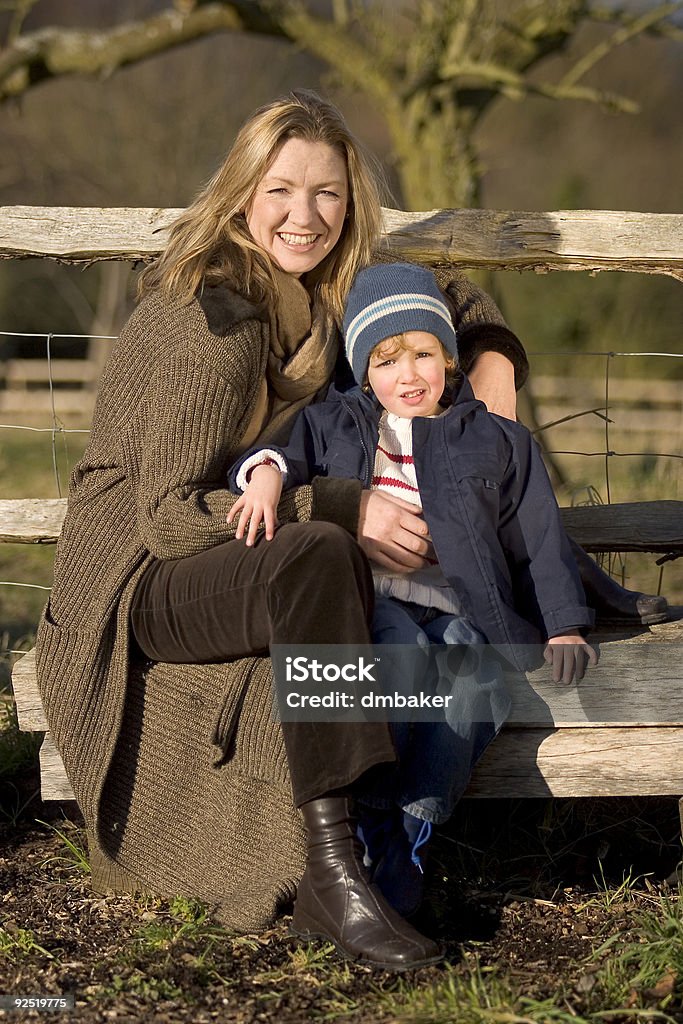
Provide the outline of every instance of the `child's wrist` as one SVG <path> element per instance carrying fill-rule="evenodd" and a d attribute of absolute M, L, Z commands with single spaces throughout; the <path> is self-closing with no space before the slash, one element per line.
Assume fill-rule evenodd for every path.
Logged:
<path fill-rule="evenodd" d="M 247 470 L 245 478 L 247 483 L 251 482 L 252 475 L 255 470 L 263 467 L 270 467 L 277 471 L 279 475 L 283 475 L 277 460 L 267 457 L 255 465 L 252 466 Z"/>

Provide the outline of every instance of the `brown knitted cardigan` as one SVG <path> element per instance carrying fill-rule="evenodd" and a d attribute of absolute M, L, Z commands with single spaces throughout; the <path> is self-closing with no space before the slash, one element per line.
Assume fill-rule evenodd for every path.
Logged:
<path fill-rule="evenodd" d="M 234 498 L 225 488 L 226 472 L 250 418 L 269 347 L 269 321 L 256 307 L 223 286 L 186 305 L 163 301 L 157 293 L 143 299 L 116 342 L 101 383 L 89 446 L 72 475 L 67 514 L 57 551 L 54 588 L 39 627 L 37 649 L 39 683 L 46 714 L 90 832 L 105 853 L 153 892 L 194 896 L 217 906 L 222 921 L 239 930 L 267 927 L 281 906 L 292 899 L 305 862 L 304 837 L 298 813 L 293 806 L 281 731 L 272 718 L 270 661 L 260 658 L 197 666 L 143 663 L 134 652 L 129 626 L 129 608 L 136 583 L 152 558 L 180 558 L 204 550 L 233 537 L 225 516 Z M 463 364 L 485 346 L 510 354 L 523 376 L 526 357 L 489 298 L 451 271 L 447 290 L 458 328 Z M 330 520 L 356 531 L 360 493 L 358 482 L 326 479 L 284 494 L 278 514 L 281 521 Z"/>

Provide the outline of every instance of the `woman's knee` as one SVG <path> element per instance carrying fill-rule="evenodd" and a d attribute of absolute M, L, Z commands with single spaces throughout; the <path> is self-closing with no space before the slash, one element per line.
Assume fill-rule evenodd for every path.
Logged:
<path fill-rule="evenodd" d="M 295 571 L 295 567 L 305 571 L 309 577 L 314 571 L 318 577 L 332 577 L 349 569 L 354 575 L 363 577 L 370 572 L 366 557 L 357 542 L 347 530 L 337 524 L 321 521 L 315 521 L 303 524 L 292 524 L 289 540 L 289 556 L 282 568 L 288 573 Z"/>
<path fill-rule="evenodd" d="M 306 594 L 306 600 L 312 601 L 314 594 L 316 602 L 339 603 L 354 601 L 357 596 L 369 614 L 374 603 L 374 589 L 371 570 L 365 554 L 349 532 L 336 524 L 325 522 L 312 522 L 304 524 L 292 524 L 287 546 L 287 557 L 281 559 L 275 579 L 277 590 L 288 591 L 292 596 Z"/>

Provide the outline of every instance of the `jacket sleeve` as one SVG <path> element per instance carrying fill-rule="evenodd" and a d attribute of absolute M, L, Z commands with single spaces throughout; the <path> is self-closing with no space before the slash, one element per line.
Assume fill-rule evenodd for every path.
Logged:
<path fill-rule="evenodd" d="M 152 376 L 143 403 L 145 423 L 139 456 L 131 458 L 134 468 L 130 475 L 134 487 L 138 529 L 143 543 L 155 557 L 166 559 L 187 557 L 233 538 L 237 524 L 227 524 L 226 515 L 236 499 L 225 484 L 232 446 L 242 435 L 252 405 L 248 369 L 229 378 L 188 346 L 175 352 Z M 284 492 L 277 512 L 281 523 L 324 518 L 356 531 L 361 491 L 352 482 L 334 481 L 353 486 L 334 488 L 334 495 L 321 486 L 330 482 L 325 480 Z"/>
<path fill-rule="evenodd" d="M 584 592 L 550 481 L 537 445 L 527 429 L 496 416 L 512 441 L 512 456 L 501 490 L 501 516 L 499 535 L 508 560 L 515 593 L 515 599 L 521 614 L 535 623 L 548 638 L 576 629 L 584 633 L 593 625 L 594 614 L 586 605 Z"/>
<path fill-rule="evenodd" d="M 286 477 L 283 484 L 285 490 L 308 484 L 318 475 L 317 470 L 321 438 L 320 429 L 315 429 L 320 419 L 319 411 L 322 405 L 314 405 L 302 410 L 296 418 L 287 445 L 283 446 L 267 444 L 253 447 L 245 452 L 230 468 L 228 476 L 228 484 L 232 492 L 238 494 L 242 492 L 238 479 L 242 468 L 254 455 L 265 451 L 272 452 L 279 456 L 286 468 Z"/>

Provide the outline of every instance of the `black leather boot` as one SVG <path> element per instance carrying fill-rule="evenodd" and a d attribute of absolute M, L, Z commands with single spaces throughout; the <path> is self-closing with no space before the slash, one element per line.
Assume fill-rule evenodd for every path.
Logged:
<path fill-rule="evenodd" d="M 406 970 L 437 962 L 442 956 L 438 946 L 407 923 L 387 902 L 377 887 L 370 883 L 363 861 L 363 848 L 356 834 L 356 823 L 351 811 L 350 797 L 345 796 L 327 796 L 305 803 L 301 809 L 308 836 L 308 854 L 307 865 L 296 897 L 292 925 L 295 933 L 304 938 L 321 938 L 332 942 L 345 957 L 389 970 Z"/>
<path fill-rule="evenodd" d="M 600 568 L 596 562 L 577 544 L 572 540 L 571 546 L 579 571 L 586 596 L 587 603 L 596 613 L 596 625 L 649 625 L 669 620 L 669 606 L 666 598 L 659 595 L 651 595 L 625 589 Z"/>

